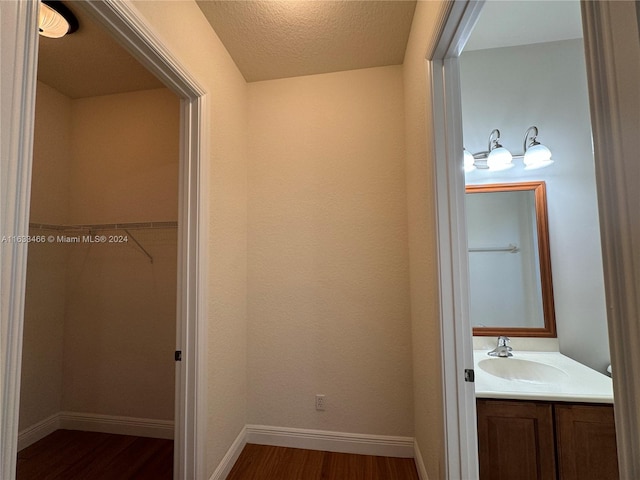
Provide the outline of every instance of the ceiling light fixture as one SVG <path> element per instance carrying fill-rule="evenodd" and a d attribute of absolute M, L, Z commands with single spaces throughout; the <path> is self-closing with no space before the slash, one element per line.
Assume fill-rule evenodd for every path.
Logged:
<path fill-rule="evenodd" d="M 504 170 L 514 167 L 512 159 L 522 159 L 526 170 L 541 168 L 548 166 L 554 162 L 551 159 L 551 150 L 537 141 L 538 129 L 536 126 L 531 126 L 526 130 L 523 143 L 523 147 L 524 153 L 513 155 L 499 143 L 500 137 L 500 130 L 494 129 L 489 135 L 487 151 L 478 152 L 472 154 L 464 148 L 464 163 L 465 173 L 474 170 L 475 168 L 496 171 Z"/>
<path fill-rule="evenodd" d="M 62 2 L 53 0 L 42 0 L 39 9 L 38 22 L 39 34 L 49 38 L 60 38 L 67 34 L 71 34 L 77 30 L 79 25 L 75 16 Z"/>

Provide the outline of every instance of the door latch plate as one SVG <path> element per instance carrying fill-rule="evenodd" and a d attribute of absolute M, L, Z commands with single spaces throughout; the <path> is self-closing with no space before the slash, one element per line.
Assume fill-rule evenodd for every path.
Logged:
<path fill-rule="evenodd" d="M 467 382 L 474 383 L 475 379 L 475 373 L 473 369 L 465 369 L 464 374 L 465 382 Z"/>

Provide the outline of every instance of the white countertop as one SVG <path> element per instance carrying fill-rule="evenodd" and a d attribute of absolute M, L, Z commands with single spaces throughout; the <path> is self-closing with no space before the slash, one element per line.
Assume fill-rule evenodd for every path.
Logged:
<path fill-rule="evenodd" d="M 504 358 L 491 357 L 487 355 L 488 350 L 474 350 L 475 389 L 477 398 L 515 399 L 553 401 L 597 403 L 613 403 L 613 395 L 612 382 L 610 378 L 557 352 L 512 351 L 514 357 Z M 545 382 L 525 380 L 507 379 L 488 373 L 478 365 L 480 361 L 486 360 L 498 362 L 508 362 L 513 359 L 518 359 L 532 361 L 548 365 L 560 370 L 549 383 Z"/>

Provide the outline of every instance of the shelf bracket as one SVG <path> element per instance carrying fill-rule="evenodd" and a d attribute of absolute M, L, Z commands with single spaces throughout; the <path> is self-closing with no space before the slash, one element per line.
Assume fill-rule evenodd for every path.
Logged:
<path fill-rule="evenodd" d="M 153 258 L 134 236 L 126 229 L 124 229 L 127 235 L 131 237 L 131 238 L 135 243 L 149 259 L 151 264 L 153 264 Z"/>

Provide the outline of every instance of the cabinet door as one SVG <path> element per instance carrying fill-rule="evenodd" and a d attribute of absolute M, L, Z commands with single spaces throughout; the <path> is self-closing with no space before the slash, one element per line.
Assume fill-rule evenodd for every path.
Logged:
<path fill-rule="evenodd" d="M 477 399 L 477 406 L 480 480 L 556 480 L 554 435 L 552 405 L 547 403 L 491 400 Z"/>
<path fill-rule="evenodd" d="M 607 405 L 556 405 L 555 410 L 556 417 L 559 473 L 560 480 L 618 480 L 619 476 L 618 469 L 613 406 Z"/>

